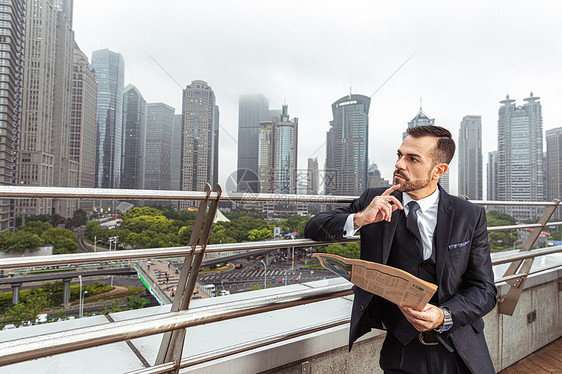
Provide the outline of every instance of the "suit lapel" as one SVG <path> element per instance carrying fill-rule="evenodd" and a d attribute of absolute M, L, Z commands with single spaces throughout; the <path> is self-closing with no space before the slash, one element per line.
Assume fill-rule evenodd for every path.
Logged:
<path fill-rule="evenodd" d="M 448 248 L 452 225 L 453 223 L 454 211 L 451 206 L 451 201 L 449 196 L 439 185 L 440 191 L 440 196 L 438 208 L 437 222 L 434 234 L 435 238 L 434 240 L 436 253 L 435 262 L 436 260 L 436 273 L 438 286 L 440 284 L 445 266 L 449 255 Z"/>
<path fill-rule="evenodd" d="M 384 226 L 382 246 L 382 264 L 386 264 L 388 260 L 393 241 L 394 235 L 398 222 L 398 216 L 400 209 L 394 211 L 390 222 L 384 222 Z M 391 194 L 394 196 L 402 203 L 402 192 L 395 192 Z"/>

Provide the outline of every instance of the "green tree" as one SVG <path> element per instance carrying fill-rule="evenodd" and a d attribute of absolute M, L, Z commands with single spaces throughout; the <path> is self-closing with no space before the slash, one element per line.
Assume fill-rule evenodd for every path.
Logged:
<path fill-rule="evenodd" d="M 515 225 L 517 221 L 516 220 L 515 218 L 507 214 L 496 211 L 491 211 L 486 214 L 487 218 L 487 226 L 491 227 L 496 226 L 500 226 Z"/>
<path fill-rule="evenodd" d="M 348 243 L 344 245 L 335 243 L 327 246 L 326 249 L 326 253 L 336 255 L 347 258 L 356 259 L 360 258 L 360 247 L 359 243 Z"/>
<path fill-rule="evenodd" d="M 5 231 L 0 233 L 0 251 L 5 252 L 19 252 L 21 253 L 27 250 L 36 251 L 43 243 L 39 236 L 31 232 L 22 230 L 15 231 L 17 232 Z"/>
<path fill-rule="evenodd" d="M 122 215 L 124 221 L 132 219 L 141 216 L 164 216 L 163 211 L 153 207 L 134 207 Z"/>
<path fill-rule="evenodd" d="M 74 253 L 78 252 L 78 245 L 77 238 L 74 232 L 68 229 L 60 228 L 52 228 L 43 232 L 41 238 L 44 243 L 52 244 L 54 247 L 54 254 L 63 254 Z"/>
<path fill-rule="evenodd" d="M 138 296 L 135 295 L 131 296 L 127 296 L 127 301 L 126 308 L 129 310 L 138 309 L 146 307 L 150 302 L 148 299 Z"/>
<path fill-rule="evenodd" d="M 70 223 L 73 226 L 78 226 L 85 225 L 88 220 L 88 216 L 86 212 L 81 209 L 77 209 L 74 213 L 73 217 L 71 218 Z"/>
<path fill-rule="evenodd" d="M 286 219 L 280 222 L 279 224 L 283 229 L 285 233 L 294 232 L 298 232 L 302 236 L 304 233 L 304 228 L 306 224 L 312 217 L 308 216 L 293 215 Z"/>
<path fill-rule="evenodd" d="M 263 228 L 261 229 L 253 229 L 248 232 L 248 239 L 251 241 L 258 241 L 273 237 L 273 232 L 267 228 Z"/>
<path fill-rule="evenodd" d="M 44 233 L 43 232 L 52 228 L 54 227 L 49 223 L 47 222 L 37 221 L 31 221 L 27 223 L 19 230 L 22 230 L 30 232 L 39 236 L 40 236 Z"/>
<path fill-rule="evenodd" d="M 35 293 L 27 298 L 24 302 L 20 302 L 14 305 L 4 313 L 4 321 L 15 324 L 17 327 L 26 321 L 31 321 L 34 323 L 39 313 L 50 305 L 46 296 Z"/>

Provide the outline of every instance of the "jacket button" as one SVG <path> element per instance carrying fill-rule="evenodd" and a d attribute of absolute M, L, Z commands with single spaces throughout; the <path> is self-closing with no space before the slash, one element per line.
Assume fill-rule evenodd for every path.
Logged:
<path fill-rule="evenodd" d="M 363 312 L 364 310 L 365 309 L 363 305 L 360 305 L 360 311 Z"/>

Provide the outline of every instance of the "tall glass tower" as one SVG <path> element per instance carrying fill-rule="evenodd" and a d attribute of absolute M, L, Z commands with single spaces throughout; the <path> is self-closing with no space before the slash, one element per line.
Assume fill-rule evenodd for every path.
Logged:
<path fill-rule="evenodd" d="M 505 100 L 501 101 L 502 105 L 499 109 L 498 130 L 498 201 L 542 201 L 544 197 L 543 133 L 542 128 L 542 108 L 538 97 L 534 97 L 531 91 L 530 97 L 523 99 L 526 103 L 522 106 L 515 106 L 515 100 L 510 99 L 508 94 Z M 537 217 L 544 208 L 536 207 L 520 207 L 505 207 L 504 211 L 518 219 L 523 220 Z"/>
<path fill-rule="evenodd" d="M 288 105 L 283 105 L 281 117 L 276 117 L 271 121 L 262 122 L 260 125 L 259 136 L 259 155 L 258 159 L 260 183 L 260 192 L 265 193 L 294 194 L 297 190 L 296 178 L 297 170 L 297 147 L 298 125 L 298 118 L 289 119 L 288 110 Z"/>
<path fill-rule="evenodd" d="M 458 149 L 459 147 L 458 176 L 458 188 L 459 194 L 465 195 L 474 200 L 479 200 L 483 199 L 482 186 L 482 133 L 481 116 L 472 116 L 470 115 L 463 118 L 459 132 Z"/>
<path fill-rule="evenodd" d="M 366 96 L 349 94 L 343 97 L 332 104 L 333 119 L 330 123 L 331 128 L 327 136 L 327 156 L 325 186 L 326 194 L 341 195 L 360 195 L 367 186 L 368 150 L 368 134 L 370 98 Z"/>
<path fill-rule="evenodd" d="M 163 103 L 149 103 L 147 106 L 147 123 L 146 140 L 145 163 L 145 189 L 154 190 L 171 190 L 171 178 L 170 174 L 171 170 L 172 135 L 174 124 L 174 117 L 175 109 L 172 107 Z"/>
<path fill-rule="evenodd" d="M 281 110 L 269 110 L 269 100 L 263 94 L 253 94 L 239 96 L 238 147 L 237 178 L 237 192 L 259 192 L 260 184 L 258 177 L 259 171 L 258 160 L 260 123 L 266 121 L 272 121 L 275 116 L 281 116 Z"/>
<path fill-rule="evenodd" d="M 93 51 L 91 63 L 91 67 L 95 70 L 98 82 L 97 118 L 98 128 L 96 159 L 96 188 L 120 188 L 122 141 L 123 134 L 122 129 L 122 119 L 124 84 L 124 61 L 121 55 L 108 49 Z"/>
<path fill-rule="evenodd" d="M 122 166 L 120 188 L 127 189 L 144 189 L 144 184 L 145 151 L 146 133 L 146 122 L 147 104 L 143 97 L 137 88 L 132 85 L 128 85 L 125 89 L 123 111 L 123 122 L 124 132 L 123 143 Z"/>

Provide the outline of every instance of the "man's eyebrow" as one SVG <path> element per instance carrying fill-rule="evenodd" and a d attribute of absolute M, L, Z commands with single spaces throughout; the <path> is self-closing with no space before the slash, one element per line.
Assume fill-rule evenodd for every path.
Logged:
<path fill-rule="evenodd" d="M 406 153 L 405 156 L 412 156 L 414 157 L 423 158 L 423 156 L 419 154 L 413 153 Z M 399 150 L 397 150 L 397 154 L 399 155 L 403 155 L 401 151 Z"/>

